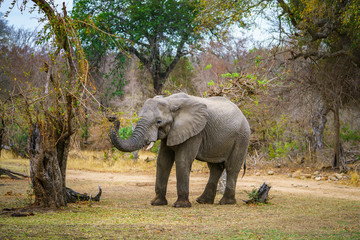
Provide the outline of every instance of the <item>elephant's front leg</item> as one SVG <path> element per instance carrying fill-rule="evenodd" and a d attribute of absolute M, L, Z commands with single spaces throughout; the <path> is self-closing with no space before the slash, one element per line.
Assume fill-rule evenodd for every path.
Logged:
<path fill-rule="evenodd" d="M 176 173 L 177 185 L 177 191 L 178 197 L 177 201 L 172 205 L 175 207 L 191 207 L 191 204 L 189 200 L 189 181 L 191 166 L 197 154 L 199 147 L 201 143 L 201 138 L 197 137 L 193 137 L 188 140 L 179 146 L 178 145 L 175 154 Z"/>
<path fill-rule="evenodd" d="M 173 205 L 173 207 L 191 207 L 191 204 L 189 200 L 189 177 L 191 168 L 191 164 L 189 162 L 180 160 L 182 161 L 176 161 L 176 168 L 177 188 L 177 193 L 178 197 L 176 202 Z"/>
<path fill-rule="evenodd" d="M 166 194 L 168 181 L 172 166 L 173 166 L 174 160 L 174 152 L 166 146 L 166 145 L 162 140 L 157 162 L 156 176 L 155 191 L 156 195 L 154 199 L 151 201 L 151 205 L 167 205 L 168 203 L 166 199 Z"/>

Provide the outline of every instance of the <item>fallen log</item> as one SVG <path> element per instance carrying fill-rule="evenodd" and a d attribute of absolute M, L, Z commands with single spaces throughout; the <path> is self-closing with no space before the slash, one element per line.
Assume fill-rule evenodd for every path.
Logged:
<path fill-rule="evenodd" d="M 74 203 L 80 201 L 100 201 L 101 193 L 102 195 L 102 190 L 100 186 L 98 186 L 99 190 L 98 194 L 95 197 L 89 196 L 88 195 L 79 193 L 67 187 L 66 186 L 67 203 Z"/>

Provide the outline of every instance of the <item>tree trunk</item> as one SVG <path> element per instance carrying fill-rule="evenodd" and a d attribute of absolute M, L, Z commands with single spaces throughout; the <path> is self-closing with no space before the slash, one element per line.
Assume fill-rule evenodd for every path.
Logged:
<path fill-rule="evenodd" d="M 65 178 L 67 159 L 70 142 L 70 136 L 59 139 L 53 144 L 48 133 L 52 131 L 45 131 L 42 134 L 39 124 L 35 123 L 32 127 L 32 133 L 29 139 L 30 175 L 35 197 L 35 205 L 40 207 L 49 208 L 58 208 L 67 205 Z"/>
<path fill-rule="evenodd" d="M 316 109 L 314 114 L 310 121 L 310 123 L 313 133 L 312 132 L 313 138 L 313 142 L 312 144 L 313 152 L 323 149 L 324 145 L 324 141 L 323 134 L 327 121 L 327 117 L 326 117 L 329 111 L 329 108 L 328 108 L 322 104 L 319 104 Z"/>
<path fill-rule="evenodd" d="M 154 87 L 154 94 L 156 95 L 160 95 L 162 94 L 162 90 L 163 84 L 164 79 L 162 79 L 158 74 L 153 76 L 152 75 Z"/>
<path fill-rule="evenodd" d="M 340 123 L 339 108 L 339 104 L 335 104 L 334 109 L 334 128 L 335 132 L 334 143 L 334 153 L 333 168 L 338 169 L 346 171 L 347 169 L 346 165 L 346 161 L 345 157 L 341 143 L 340 134 Z"/>
<path fill-rule="evenodd" d="M 86 150 L 88 147 L 89 143 L 88 141 L 90 136 L 89 132 L 90 126 L 88 114 L 88 111 L 86 107 L 84 108 L 84 112 L 85 118 L 83 124 L 81 128 L 81 132 L 80 147 L 82 150 Z"/>
<path fill-rule="evenodd" d="M 5 130 L 4 131 L 5 126 L 4 121 L 5 120 L 1 119 L 0 132 L 0 156 L 1 158 L 2 145 L 3 147 L 2 143 L 3 141 L 3 137 Z"/>

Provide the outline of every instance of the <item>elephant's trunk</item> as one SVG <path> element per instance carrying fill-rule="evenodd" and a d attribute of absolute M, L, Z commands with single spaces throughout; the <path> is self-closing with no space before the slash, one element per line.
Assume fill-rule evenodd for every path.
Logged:
<path fill-rule="evenodd" d="M 119 128 L 120 124 L 119 120 L 115 120 L 114 122 L 114 126 L 111 130 L 110 134 L 110 138 L 113 145 L 119 150 L 125 152 L 132 152 L 138 150 L 144 146 L 145 145 L 145 141 L 144 137 L 145 129 L 144 124 L 146 125 L 144 120 L 140 120 L 133 132 L 132 136 L 129 139 L 125 140 L 120 138 L 119 133 Z"/>

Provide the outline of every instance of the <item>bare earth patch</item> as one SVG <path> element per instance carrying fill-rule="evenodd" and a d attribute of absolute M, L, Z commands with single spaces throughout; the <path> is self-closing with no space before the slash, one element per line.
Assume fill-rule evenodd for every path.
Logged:
<path fill-rule="evenodd" d="M 272 188 L 270 193 L 289 194 L 295 194 L 308 195 L 316 197 L 322 197 L 343 199 L 360 201 L 360 188 L 333 182 L 308 180 L 301 180 L 280 175 L 264 176 L 245 175 L 243 178 L 239 177 L 237 184 L 237 193 L 245 190 L 250 191 L 254 188 L 257 188 L 264 182 L 268 183 Z M 134 186 L 143 187 L 147 186 L 154 190 L 155 174 L 133 173 L 128 174 L 126 173 L 93 172 L 89 171 L 73 170 L 67 170 L 67 179 L 70 183 L 78 181 L 97 181 L 107 183 L 118 184 L 126 186 L 130 188 Z M 208 178 L 208 174 L 202 173 L 192 173 L 190 181 L 192 192 L 201 192 L 205 186 Z M 168 188 L 170 192 L 176 192 L 176 179 L 174 173 L 170 177 Z"/>

